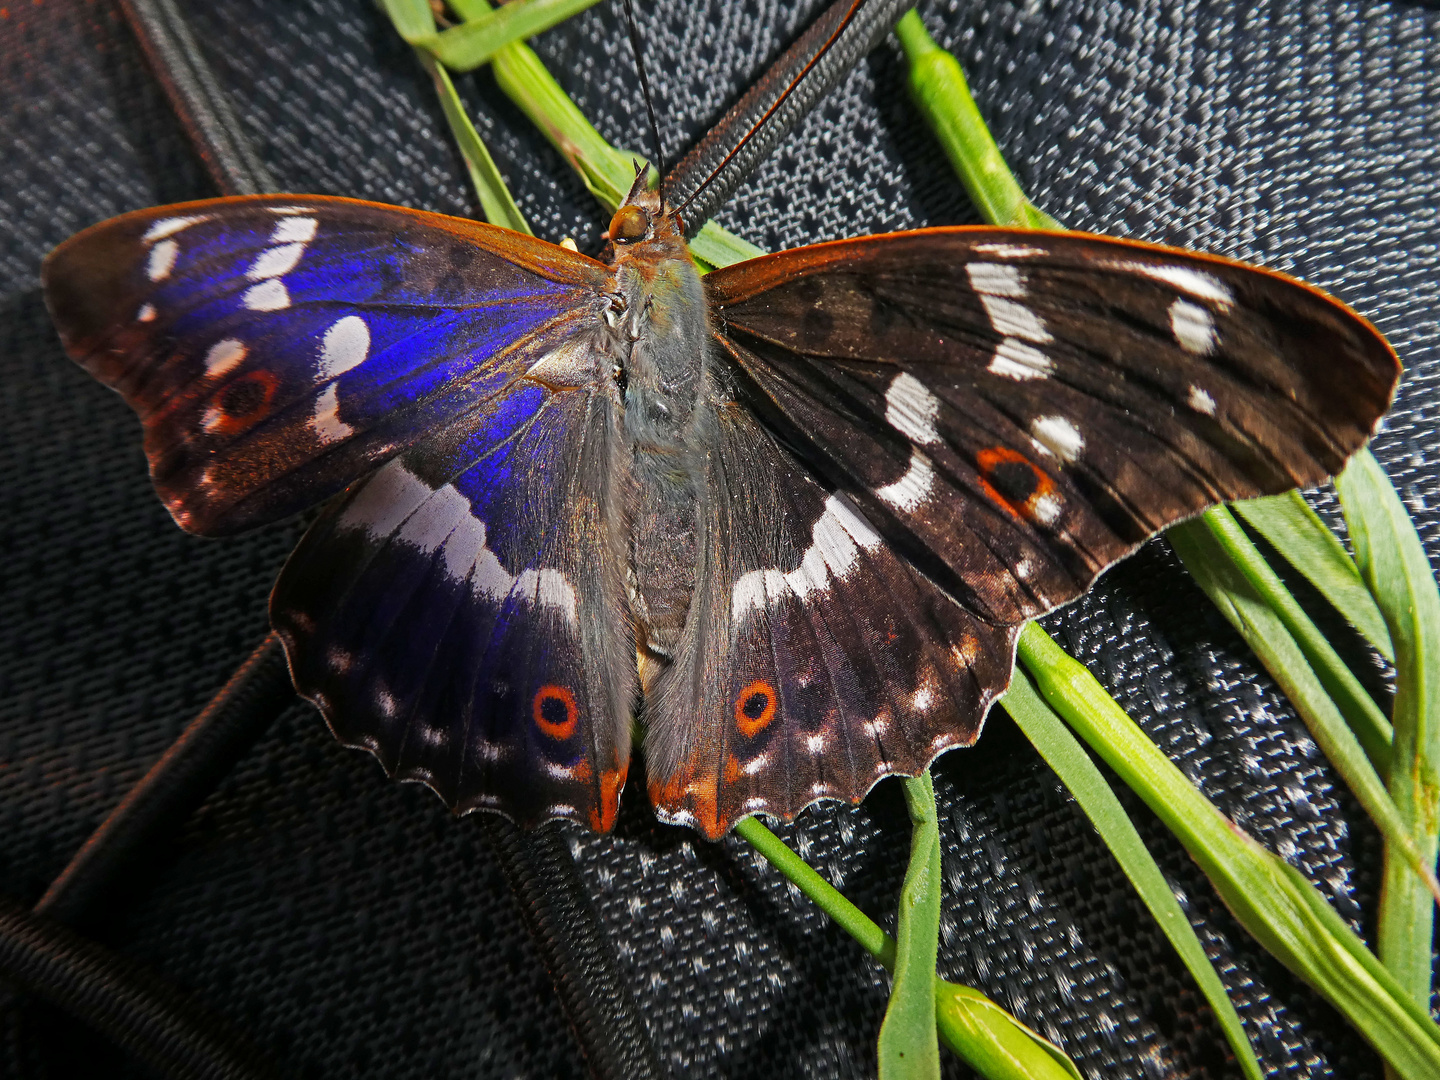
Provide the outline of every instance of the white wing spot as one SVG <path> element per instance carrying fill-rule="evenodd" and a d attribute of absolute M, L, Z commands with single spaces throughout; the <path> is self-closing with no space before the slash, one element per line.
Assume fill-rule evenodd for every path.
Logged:
<path fill-rule="evenodd" d="M 1044 255 L 1048 253 L 1044 249 L 1026 245 L 1003 243 L 986 243 L 976 245 L 974 250 L 979 253 L 1004 258 L 1026 258 Z"/>
<path fill-rule="evenodd" d="M 1172 331 L 1177 341 L 1187 352 L 1204 357 L 1214 351 L 1216 344 L 1216 327 L 1211 313 L 1205 308 L 1189 302 L 1182 298 L 1176 298 L 1169 310 Z"/>
<path fill-rule="evenodd" d="M 1059 495 L 1053 492 L 1049 492 L 1036 498 L 1031 502 L 1030 509 L 1031 516 L 1039 523 L 1045 525 L 1052 525 L 1060 516 L 1063 509 L 1063 503 Z"/>
<path fill-rule="evenodd" d="M 337 523 L 338 529 L 363 529 L 372 540 L 379 541 L 387 537 L 427 499 L 434 493 L 431 488 L 397 461 L 393 460 L 372 476 L 341 515 Z"/>
<path fill-rule="evenodd" d="M 967 264 L 966 268 L 970 283 L 975 293 L 1011 297 L 1024 297 L 1028 291 L 1017 267 L 1002 264 L 978 262 Z"/>
<path fill-rule="evenodd" d="M 288 215 L 309 214 L 314 211 L 314 207 L 300 206 L 278 206 L 269 208 L 271 213 L 282 216 Z"/>
<path fill-rule="evenodd" d="M 1040 317 L 1023 304 L 1013 300 L 981 293 L 980 298 L 995 331 L 1003 336 L 1021 338 L 1041 344 L 1050 343 L 1053 339 Z"/>
<path fill-rule="evenodd" d="M 1216 412 L 1216 402 L 1210 393 L 1196 386 L 1191 385 L 1187 402 L 1193 410 L 1207 415 L 1214 416 Z"/>
<path fill-rule="evenodd" d="M 142 237 L 142 242 L 150 243 L 167 238 L 195 224 L 208 220 L 208 215 L 172 217 L 159 220 L 153 223 L 150 228 Z"/>
<path fill-rule="evenodd" d="M 806 741 L 807 748 L 813 753 L 816 754 L 822 753 L 825 749 L 826 741 L 825 736 L 818 734 L 807 736 Z"/>
<path fill-rule="evenodd" d="M 1084 448 L 1084 439 L 1080 432 L 1072 422 L 1060 416 L 1037 417 L 1031 424 L 1031 433 L 1036 447 L 1042 451 L 1052 455 L 1067 463 L 1072 463 L 1078 459 Z"/>
<path fill-rule="evenodd" d="M 873 550 L 881 543 L 880 538 L 854 510 L 843 496 L 837 494 L 827 498 L 824 511 L 812 527 L 812 543 L 803 554 L 799 566 L 787 574 L 776 568 L 753 570 L 741 576 L 732 587 L 732 622 L 738 626 L 750 610 L 764 608 L 767 599 L 779 599 L 789 592 L 802 599 L 829 588 L 830 577 L 843 580 L 858 561 L 858 549 Z"/>
<path fill-rule="evenodd" d="M 1211 274 L 1183 266 L 1161 266 L 1127 261 L 1115 263 L 1117 269 L 1135 272 L 1171 285 L 1196 298 L 1214 302 L 1227 311 L 1235 302 L 1234 294 L 1222 281 Z"/>
<path fill-rule="evenodd" d="M 355 429 L 339 419 L 338 385 L 332 382 L 317 399 L 310 426 L 319 441 L 323 443 L 336 442 L 353 434 Z"/>
<path fill-rule="evenodd" d="M 1020 381 L 1047 378 L 1054 370 L 1053 361 L 1041 351 L 1014 338 L 1006 337 L 997 347 L 988 369 L 991 373 Z"/>
<path fill-rule="evenodd" d="M 934 426 L 941 402 L 920 381 L 909 374 L 902 372 L 891 383 L 886 395 L 886 421 L 917 445 L 930 445 L 940 442 L 940 436 Z"/>
<path fill-rule="evenodd" d="M 275 279 L 270 279 L 250 287 L 241 300 L 247 309 L 257 311 L 272 311 L 286 309 L 290 303 L 290 297 L 282 281 Z"/>
<path fill-rule="evenodd" d="M 360 316 L 352 315 L 340 319 L 327 329 L 322 340 L 321 353 L 318 363 L 318 374 L 323 379 L 332 379 L 352 369 L 365 361 L 371 342 L 368 326 Z"/>
<path fill-rule="evenodd" d="M 269 243 L 274 244 L 282 244 L 294 242 L 307 243 L 315 238 L 318 222 L 314 217 L 291 217 L 280 222 L 273 231 Z"/>
<path fill-rule="evenodd" d="M 909 466 L 906 473 L 898 480 L 876 490 L 877 496 L 898 509 L 905 511 L 913 511 L 923 503 L 928 496 L 934 480 L 933 468 L 928 458 L 918 450 L 912 449 Z"/>
<path fill-rule="evenodd" d="M 171 272 L 178 256 L 179 248 L 178 244 L 175 240 L 167 239 L 158 243 L 151 250 L 147 266 L 147 275 L 152 282 L 157 282 L 166 278 Z"/>
<path fill-rule="evenodd" d="M 376 473 L 339 517 L 338 529 L 363 529 L 372 541 L 380 542 L 391 535 L 427 554 L 441 550 L 447 574 L 459 582 L 469 573 L 473 592 L 497 603 L 511 597 L 520 602 L 536 604 L 558 610 L 570 625 L 578 626 L 578 594 L 562 572 L 553 568 L 527 569 L 515 577 L 507 572 L 494 552 L 486 546 L 487 532 L 484 522 L 475 517 L 468 499 L 450 484 L 434 490 L 395 460 Z"/>
<path fill-rule="evenodd" d="M 918 712 L 924 712 L 930 709 L 934 703 L 934 694 L 932 688 L 927 685 L 919 688 L 912 696 L 912 706 Z"/>
<path fill-rule="evenodd" d="M 157 316 L 156 308 L 152 304 L 146 303 L 138 311 L 136 317 L 137 321 L 142 322 L 149 322 L 154 320 Z"/>
<path fill-rule="evenodd" d="M 208 351 L 204 360 L 207 378 L 217 378 L 231 371 L 243 361 L 248 351 L 244 343 L 235 338 L 227 338 L 215 343 Z"/>
<path fill-rule="evenodd" d="M 303 254 L 306 245 L 302 243 L 288 243 L 266 249 L 257 257 L 246 275 L 249 280 L 256 281 L 279 277 L 293 269 Z"/>

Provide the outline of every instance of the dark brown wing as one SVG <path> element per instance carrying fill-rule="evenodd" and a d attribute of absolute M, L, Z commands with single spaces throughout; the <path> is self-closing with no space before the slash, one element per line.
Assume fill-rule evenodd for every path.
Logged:
<path fill-rule="evenodd" d="M 715 272 L 706 281 L 739 395 L 831 485 L 849 494 L 890 542 L 973 613 L 999 624 L 1018 623 L 1077 596 L 1105 568 L 1154 533 L 1217 502 L 1315 484 L 1335 473 L 1368 438 L 1393 397 L 1400 364 L 1372 325 L 1331 297 L 1284 276 L 1218 258 L 1095 236 L 954 228 L 862 238 L 767 256 Z"/>
<path fill-rule="evenodd" d="M 886 773 L 918 774 L 941 750 L 975 740 L 988 707 L 1009 683 L 1018 624 L 1082 593 L 1098 573 L 1155 532 L 1218 502 L 1319 482 L 1365 442 L 1394 393 L 1399 363 L 1377 331 L 1343 305 L 1296 281 L 1219 259 L 1104 238 L 974 229 L 940 229 L 822 245 L 753 260 L 709 275 L 722 380 L 745 408 L 721 406 L 721 437 L 707 476 L 707 557 L 686 640 L 650 708 L 647 759 L 656 812 L 716 836 L 749 812 L 789 819 L 816 798 L 860 799 Z"/>

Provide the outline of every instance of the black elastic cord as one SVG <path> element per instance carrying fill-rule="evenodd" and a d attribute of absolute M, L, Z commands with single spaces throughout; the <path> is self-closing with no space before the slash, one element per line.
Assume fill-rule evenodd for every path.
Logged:
<path fill-rule="evenodd" d="M 170 102 L 212 178 L 226 195 L 254 194 L 275 191 L 277 186 L 241 129 L 228 100 L 200 51 L 174 0 L 121 0 L 122 8 Z"/>
<path fill-rule="evenodd" d="M 50 920 L 36 917 L 11 900 L 0 898 L 0 976 L 18 988 L 60 1008 L 106 1036 L 161 1075 L 192 1080 L 248 1080 L 276 1076 L 276 1072 L 242 1042 L 231 1036 L 222 1022 L 201 1012 L 178 992 L 125 959 Z"/>
<path fill-rule="evenodd" d="M 586 891 L 559 826 L 546 825 L 524 833 L 507 820 L 491 814 L 476 815 L 512 889 L 574 1029 L 591 1075 L 606 1080 L 655 1080 L 666 1075 L 650 1041 L 644 1022 L 616 963 L 611 945 L 588 899 Z"/>
<path fill-rule="evenodd" d="M 279 637 L 272 632 L 86 841 L 35 906 L 36 913 L 70 925 L 80 925 L 103 897 L 122 885 L 149 861 L 146 857 L 178 830 L 281 712 L 296 700 Z"/>

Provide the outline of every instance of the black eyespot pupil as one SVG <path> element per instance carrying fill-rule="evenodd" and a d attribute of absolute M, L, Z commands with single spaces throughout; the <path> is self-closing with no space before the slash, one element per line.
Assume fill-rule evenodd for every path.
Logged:
<path fill-rule="evenodd" d="M 221 394 L 221 409 L 230 416 L 247 416 L 262 406 L 265 394 L 264 389 L 257 381 L 246 379 L 233 384 Z"/>
<path fill-rule="evenodd" d="M 558 697 L 546 697 L 541 700 L 540 709 L 541 716 L 547 724 L 556 726 L 565 724 L 569 720 L 567 704 Z"/>
<path fill-rule="evenodd" d="M 998 465 L 989 472 L 989 479 L 994 488 L 1009 500 L 1023 502 L 1036 492 L 1038 480 L 1034 469 L 1027 464 L 1019 462 L 1006 462 Z"/>
<path fill-rule="evenodd" d="M 769 704 L 769 697 L 763 693 L 757 692 L 750 695 L 743 704 L 742 711 L 746 717 L 752 720 L 758 720 Z"/>

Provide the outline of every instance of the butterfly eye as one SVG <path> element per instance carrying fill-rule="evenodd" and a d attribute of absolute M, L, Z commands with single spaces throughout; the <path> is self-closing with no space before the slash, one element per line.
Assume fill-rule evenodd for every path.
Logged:
<path fill-rule="evenodd" d="M 650 224 L 649 217 L 640 207 L 633 205 L 621 206 L 613 217 L 606 235 L 613 242 L 628 243 L 643 239 L 649 231 Z"/>

